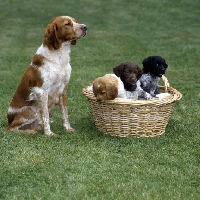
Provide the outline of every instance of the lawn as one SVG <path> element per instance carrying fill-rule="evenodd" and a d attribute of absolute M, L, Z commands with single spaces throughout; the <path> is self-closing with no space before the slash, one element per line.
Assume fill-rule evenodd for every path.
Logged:
<path fill-rule="evenodd" d="M 1 0 L 0 7 L 0 108 L 0 199 L 9 200 L 20 199 L 66 199 L 73 200 L 77 199 L 114 200 L 130 199 L 143 200 L 199 200 L 200 193 L 200 74 L 200 2 L 196 0 L 186 1 L 171 0 L 133 1 L 128 0 L 120 1 L 114 0 L 100 1 L 86 0 L 68 1 L 60 0 L 56 1 L 46 0 L 27 1 Z M 112 68 L 122 62 L 131 61 L 135 62 L 142 68 L 142 60 L 151 55 L 160 55 L 164 57 L 169 66 L 166 73 L 170 85 L 182 93 L 183 97 L 176 105 L 164 134 L 154 138 L 137 138 L 133 137 L 123 138 L 106 135 L 98 131 L 95 126 L 86 97 L 82 95 L 82 89 L 97 77 L 112 72 Z M 86 37 L 78 41 L 76 46 L 72 46 L 71 57 L 72 74 L 68 92 L 69 117 L 72 127 L 76 129 L 76 133 L 67 133 L 63 131 L 60 112 L 56 110 L 51 118 L 54 122 L 51 126 L 52 131 L 57 133 L 57 137 L 49 137 L 40 132 L 34 135 L 12 133 L 4 130 L 7 125 L 6 115 L 9 104 L 20 80 L 36 51 L 42 42 L 44 30 L 53 17 L 60 15 L 67 15 L 75 17 L 79 22 L 87 25 L 88 33 Z"/>

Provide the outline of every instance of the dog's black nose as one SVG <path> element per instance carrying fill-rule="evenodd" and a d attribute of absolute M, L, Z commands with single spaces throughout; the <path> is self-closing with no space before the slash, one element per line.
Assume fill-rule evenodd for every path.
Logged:
<path fill-rule="evenodd" d="M 165 68 L 163 68 L 162 67 L 161 72 L 165 72 Z"/>
<path fill-rule="evenodd" d="M 97 102 L 101 102 L 101 100 L 99 99 L 97 99 Z"/>
<path fill-rule="evenodd" d="M 87 26 L 85 24 L 83 27 L 84 32 L 85 31 L 87 31 Z"/>

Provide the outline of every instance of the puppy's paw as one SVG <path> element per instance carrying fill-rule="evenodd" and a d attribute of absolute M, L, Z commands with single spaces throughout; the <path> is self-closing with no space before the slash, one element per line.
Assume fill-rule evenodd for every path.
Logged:
<path fill-rule="evenodd" d="M 150 93 L 150 94 L 153 98 L 157 98 L 155 94 L 154 93 Z"/>
<path fill-rule="evenodd" d="M 159 93 L 161 94 L 157 94 L 156 97 L 160 99 L 165 98 L 170 96 L 170 94 L 168 93 Z"/>

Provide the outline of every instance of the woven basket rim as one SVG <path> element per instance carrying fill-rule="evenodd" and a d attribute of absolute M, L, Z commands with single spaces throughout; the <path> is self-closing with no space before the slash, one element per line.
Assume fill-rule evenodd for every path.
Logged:
<path fill-rule="evenodd" d="M 157 105 L 171 103 L 175 101 L 177 101 L 181 99 L 182 98 L 182 94 L 178 91 L 172 87 L 170 87 L 169 83 L 167 78 L 163 75 L 162 78 L 163 83 L 164 81 L 164 86 L 159 86 L 160 89 L 165 91 L 166 92 L 170 93 L 170 95 L 166 97 L 161 99 L 157 98 L 155 98 L 148 100 L 141 100 L 127 99 L 123 99 L 107 100 L 103 101 L 103 103 L 108 104 L 120 104 L 144 105 Z M 87 98 L 92 100 L 96 100 L 96 98 L 91 90 L 89 88 L 92 86 L 88 86 L 84 88 L 83 88 L 82 92 Z"/>

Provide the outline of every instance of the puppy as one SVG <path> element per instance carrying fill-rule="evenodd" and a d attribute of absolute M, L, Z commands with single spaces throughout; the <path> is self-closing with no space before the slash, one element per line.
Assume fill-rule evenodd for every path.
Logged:
<path fill-rule="evenodd" d="M 50 128 L 49 117 L 51 112 L 55 106 L 59 106 L 62 114 L 63 127 L 66 131 L 73 132 L 75 131 L 70 125 L 68 118 L 68 114 L 67 103 L 66 104 L 67 97 L 66 93 L 71 74 L 70 55 L 70 46 L 76 44 L 76 40 L 85 36 L 87 32 L 87 27 L 83 24 L 79 24 L 76 19 L 68 16 L 60 16 L 53 19 L 47 27 L 45 31 L 42 45 L 38 49 L 31 63 L 21 79 L 13 98 L 8 109 L 7 117 L 9 125 L 6 130 L 17 132 L 23 132 L 34 133 L 38 130 L 44 130 L 45 135 L 54 135 Z"/>
<path fill-rule="evenodd" d="M 136 100 L 141 98 L 144 99 L 151 99 L 152 97 L 141 88 L 139 79 L 142 75 L 142 71 L 138 66 L 138 65 L 132 62 L 125 62 L 127 63 L 122 63 L 119 65 L 113 68 L 113 70 L 114 74 L 120 78 L 124 85 L 124 87 L 126 91 L 126 95 L 128 99 L 134 99 Z"/>
<path fill-rule="evenodd" d="M 127 98 L 123 83 L 116 75 L 112 74 L 106 74 L 105 76 L 97 78 L 97 79 L 93 81 L 92 86 L 92 88 L 91 88 L 98 102 L 99 101 L 109 100 L 113 100 L 116 98 Z"/>
<path fill-rule="evenodd" d="M 159 92 L 158 83 L 163 74 L 165 74 L 165 72 L 168 66 L 165 61 L 165 59 L 160 56 L 151 56 L 149 57 L 144 59 L 142 63 L 143 65 L 143 70 L 142 68 L 143 73 L 141 77 L 140 78 L 141 86 L 143 89 L 145 91 L 151 95 L 152 97 L 156 97 L 156 93 L 157 94 L 161 93 Z"/>

